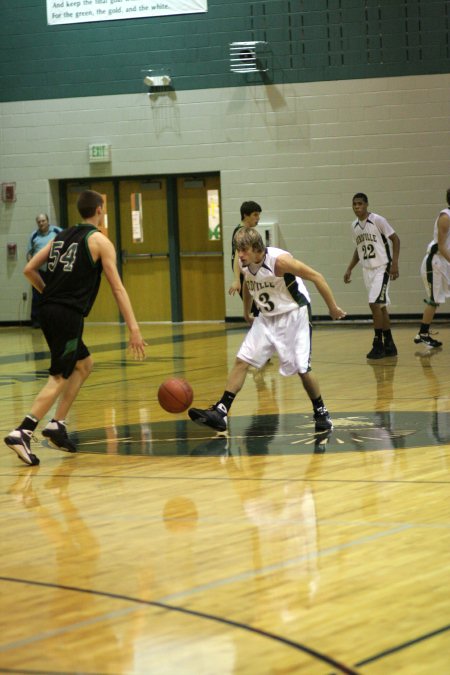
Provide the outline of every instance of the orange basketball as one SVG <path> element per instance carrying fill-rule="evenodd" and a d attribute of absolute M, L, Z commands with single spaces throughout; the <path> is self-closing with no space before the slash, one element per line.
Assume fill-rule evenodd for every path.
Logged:
<path fill-rule="evenodd" d="M 168 412 L 173 413 L 179 413 L 185 411 L 191 404 L 193 400 L 193 391 L 191 386 L 185 379 L 172 377 L 167 379 L 159 386 L 158 393 L 158 401 L 162 408 Z"/>

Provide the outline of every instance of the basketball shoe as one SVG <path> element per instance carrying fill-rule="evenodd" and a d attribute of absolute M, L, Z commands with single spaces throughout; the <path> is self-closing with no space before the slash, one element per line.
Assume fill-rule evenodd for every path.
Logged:
<path fill-rule="evenodd" d="M 432 338 L 429 333 L 425 334 L 418 333 L 414 339 L 414 343 L 418 344 L 422 343 L 431 348 L 436 348 L 441 347 L 443 343 L 439 341 Z"/>
<path fill-rule="evenodd" d="M 325 406 L 321 406 L 314 412 L 315 430 L 320 431 L 329 430 L 333 428 L 332 420 L 326 407 Z"/>
<path fill-rule="evenodd" d="M 42 435 L 47 438 L 50 445 L 57 449 L 68 452 L 73 453 L 77 451 L 76 447 L 73 442 L 69 439 L 65 424 L 52 419 L 42 431 Z"/>
<path fill-rule="evenodd" d="M 385 355 L 386 357 L 391 356 L 397 356 L 398 352 L 395 343 L 391 340 L 386 340 L 384 343 L 384 349 Z"/>
<path fill-rule="evenodd" d="M 375 338 L 373 341 L 373 345 L 371 350 L 366 356 L 367 359 L 378 359 L 386 357 L 385 349 L 383 343 L 380 339 Z"/>
<path fill-rule="evenodd" d="M 217 405 L 214 405 L 207 409 L 190 408 L 188 412 L 190 419 L 197 424 L 207 426 L 221 432 L 227 431 L 227 412 L 225 407 L 222 403 Z"/>
<path fill-rule="evenodd" d="M 31 452 L 30 443 L 33 436 L 33 432 L 25 429 L 13 429 L 10 433 L 4 440 L 5 444 L 16 453 L 23 462 L 28 465 L 39 465 L 40 461 L 38 457 Z"/>

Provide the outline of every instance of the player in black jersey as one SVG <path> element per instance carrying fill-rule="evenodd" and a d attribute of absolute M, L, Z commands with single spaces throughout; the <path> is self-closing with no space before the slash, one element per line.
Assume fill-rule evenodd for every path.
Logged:
<path fill-rule="evenodd" d="M 61 232 L 29 261 L 24 270 L 25 275 L 36 289 L 42 294 L 41 315 L 41 325 L 51 353 L 51 361 L 48 380 L 35 399 L 30 411 L 19 425 L 4 439 L 7 446 L 13 450 L 23 462 L 29 465 L 39 465 L 39 460 L 30 448 L 31 437 L 39 422 L 57 401 L 55 416 L 41 432 L 55 448 L 69 452 L 76 452 L 76 447 L 67 435 L 65 418 L 81 387 L 92 370 L 93 360 L 82 338 L 84 319 L 89 313 L 97 295 L 102 271 L 110 285 L 117 304 L 129 330 L 129 345 L 136 359 L 145 358 L 145 344 L 135 317 L 128 294 L 119 276 L 116 264 L 116 251 L 109 239 L 99 231 L 104 215 L 102 195 L 94 191 L 86 190 L 79 195 L 77 206 L 83 222 Z M 38 270 L 46 261 L 48 270 L 46 284 L 40 276 Z"/>
<path fill-rule="evenodd" d="M 243 294 L 243 290 L 242 289 L 244 277 L 240 270 L 238 259 L 236 253 L 235 236 L 237 232 L 246 227 L 256 227 L 258 224 L 262 210 L 260 205 L 253 201 L 247 201 L 242 203 L 240 208 L 241 220 L 240 224 L 235 227 L 232 236 L 232 252 L 231 261 L 233 272 L 233 282 L 229 289 L 229 294 L 233 295 L 238 292 L 242 300 Z"/>

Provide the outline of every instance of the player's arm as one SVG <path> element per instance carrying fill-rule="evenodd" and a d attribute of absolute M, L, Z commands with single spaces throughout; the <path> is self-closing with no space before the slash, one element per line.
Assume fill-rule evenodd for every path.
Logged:
<path fill-rule="evenodd" d="M 233 282 L 229 289 L 229 295 L 233 295 L 241 290 L 240 276 L 240 272 L 238 252 L 236 250 L 233 262 L 233 273 L 234 277 Z"/>
<path fill-rule="evenodd" d="M 243 289 L 243 303 L 244 319 L 248 324 L 252 324 L 254 318 L 251 314 L 252 301 L 253 299 L 251 295 L 247 285 L 244 280 Z"/>
<path fill-rule="evenodd" d="M 39 268 L 47 262 L 51 248 L 52 242 L 50 242 L 31 258 L 26 265 L 23 272 L 32 285 L 38 292 L 42 293 L 45 287 L 45 284 L 39 272 Z"/>
<path fill-rule="evenodd" d="M 399 267 L 398 265 L 400 249 L 400 240 L 397 234 L 394 231 L 389 237 L 392 243 L 392 258 L 390 276 L 391 279 L 397 279 L 399 275 Z"/>
<path fill-rule="evenodd" d="M 450 250 L 446 247 L 446 243 L 448 235 L 450 228 L 450 219 L 448 215 L 444 213 L 439 215 L 437 227 L 438 231 L 438 252 L 450 263 Z"/>
<path fill-rule="evenodd" d="M 313 283 L 322 297 L 328 308 L 330 315 L 333 319 L 340 319 L 345 317 L 347 313 L 337 306 L 335 299 L 331 290 L 323 275 L 319 272 L 286 254 L 282 254 L 276 259 L 275 272 L 276 276 L 282 276 L 287 273 L 293 274 Z"/>
<path fill-rule="evenodd" d="M 34 243 L 33 239 L 34 233 L 33 233 L 30 238 L 26 255 L 26 260 L 29 261 L 33 256 L 34 247 Z"/>
<path fill-rule="evenodd" d="M 351 281 L 351 273 L 354 267 L 358 264 L 359 260 L 359 257 L 357 248 L 355 248 L 352 258 L 349 264 L 345 273 L 344 274 L 344 282 L 346 283 L 350 283 Z"/>
<path fill-rule="evenodd" d="M 89 237 L 88 244 L 94 260 L 101 259 L 104 274 L 110 286 L 119 309 L 127 325 L 129 332 L 129 345 L 136 358 L 141 359 L 145 357 L 145 342 L 142 336 L 127 292 L 118 273 L 116 261 L 116 252 L 112 243 L 102 233 L 98 232 Z"/>

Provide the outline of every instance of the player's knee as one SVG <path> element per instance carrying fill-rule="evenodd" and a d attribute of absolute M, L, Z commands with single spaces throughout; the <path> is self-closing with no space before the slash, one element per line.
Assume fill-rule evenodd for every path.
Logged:
<path fill-rule="evenodd" d="M 246 371 L 249 369 L 250 365 L 250 364 L 242 360 L 238 357 L 236 357 L 235 364 L 235 368 L 239 368 L 242 371 Z"/>
<path fill-rule="evenodd" d="M 93 360 L 91 356 L 88 357 L 77 362 L 76 368 L 80 373 L 85 380 L 88 377 L 92 371 L 93 367 Z"/>
<path fill-rule="evenodd" d="M 61 383 L 64 379 L 63 375 L 61 374 L 50 374 L 48 380 L 48 382 L 52 384 L 53 386 L 57 388 Z"/>

